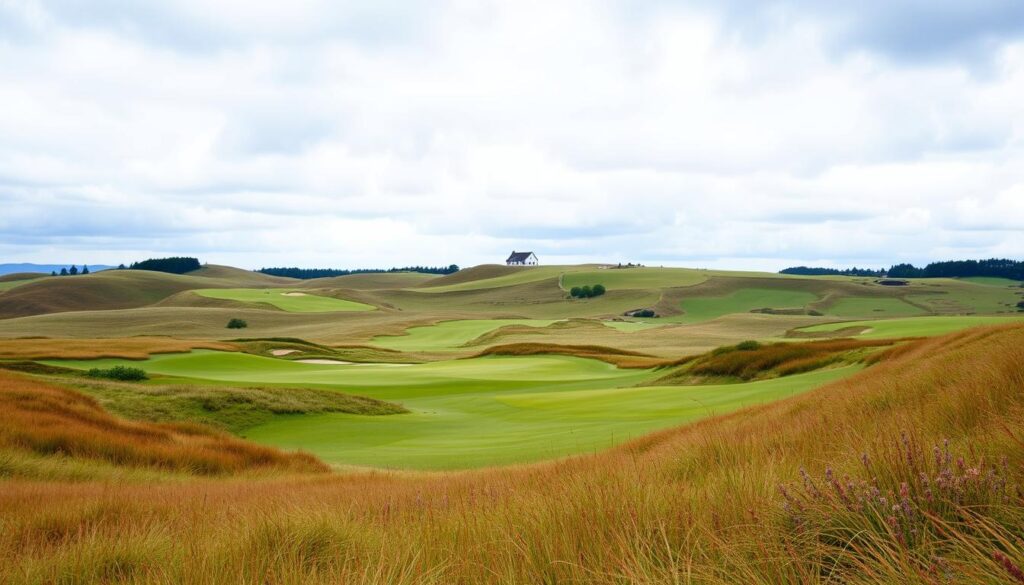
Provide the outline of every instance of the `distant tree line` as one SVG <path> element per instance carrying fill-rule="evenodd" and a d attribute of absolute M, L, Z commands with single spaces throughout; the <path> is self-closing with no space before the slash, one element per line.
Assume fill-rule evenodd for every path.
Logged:
<path fill-rule="evenodd" d="M 202 268 L 198 259 L 193 257 L 168 257 L 170 258 L 149 259 L 131 264 L 128 269 L 155 271 L 176 274 L 184 274 Z"/>
<path fill-rule="evenodd" d="M 55 271 L 51 271 L 51 276 L 71 276 L 80 274 L 85 275 L 91 274 L 90 273 L 88 266 L 84 265 L 80 271 L 75 264 L 68 268 L 61 268 L 60 272 Z"/>
<path fill-rule="evenodd" d="M 918 278 L 997 277 L 1024 281 L 1024 261 L 1016 261 L 1008 259 L 989 259 L 987 260 L 968 260 L 933 262 L 922 268 L 906 263 L 897 264 L 886 270 L 877 270 L 853 268 L 841 270 L 837 269 L 800 266 L 785 269 L 779 272 L 784 274 L 807 275 L 834 275 L 887 277 L 894 278 Z"/>
<path fill-rule="evenodd" d="M 260 268 L 258 272 L 270 275 L 300 279 L 309 279 L 350 275 L 355 274 L 382 273 L 411 272 L 442 275 L 452 274 L 460 270 L 459 266 L 454 264 L 444 267 L 415 266 L 401 267 L 395 267 L 388 269 L 341 269 L 282 267 Z"/>
<path fill-rule="evenodd" d="M 990 259 L 986 260 L 970 260 L 937 262 L 931 263 L 922 268 L 918 268 L 910 264 L 899 264 L 892 267 L 887 276 L 899 278 L 928 278 L 951 277 L 997 277 L 1018 280 L 1024 280 L 1024 261 L 1016 261 L 1008 259 Z"/>
<path fill-rule="evenodd" d="M 841 269 L 817 267 L 798 266 L 785 269 L 779 272 L 783 274 L 800 275 L 830 275 L 857 276 L 878 277 L 885 276 L 886 272 L 883 268 L 878 270 L 863 268 L 865 269 L 855 267 L 847 269 Z"/>

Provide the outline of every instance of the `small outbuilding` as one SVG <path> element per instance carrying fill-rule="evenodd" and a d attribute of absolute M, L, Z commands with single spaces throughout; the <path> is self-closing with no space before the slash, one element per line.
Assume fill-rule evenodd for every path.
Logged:
<path fill-rule="evenodd" d="M 513 251 L 506 261 L 507 266 L 535 266 L 539 264 L 537 257 L 533 252 L 519 252 Z"/>

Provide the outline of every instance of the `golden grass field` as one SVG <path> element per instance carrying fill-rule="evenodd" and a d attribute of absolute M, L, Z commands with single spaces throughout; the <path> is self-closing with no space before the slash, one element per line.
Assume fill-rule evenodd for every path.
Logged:
<path fill-rule="evenodd" d="M 977 329 L 910 344 L 862 373 L 801 396 L 657 434 L 604 453 L 538 465 L 449 474 L 351 473 L 339 476 L 294 474 L 185 481 L 172 473 L 166 479 L 60 482 L 8 478 L 0 494 L 0 555 L 5 582 L 304 583 L 825 583 L 1014 583 L 1024 559 L 1024 500 L 1021 491 L 1024 439 L 1024 327 Z"/>
<path fill-rule="evenodd" d="M 115 270 L 87 276 L 14 279 L 0 293 L 0 583 L 496 583 L 865 583 L 1024 583 L 1024 318 L 1013 309 L 1024 293 L 1016 283 L 919 278 L 906 287 L 882 287 L 870 279 L 667 269 L 617 269 L 595 266 L 529 268 L 483 266 L 440 277 L 397 272 L 297 281 L 212 265 L 185 276 Z M 458 400 L 481 400 L 479 392 L 507 383 L 514 393 L 540 386 L 545 361 L 548 376 L 568 376 L 567 368 L 610 373 L 631 381 L 624 389 L 583 376 L 556 381 L 582 396 L 650 390 L 730 389 L 815 370 L 845 376 L 822 387 L 645 435 L 611 448 L 549 461 L 453 472 L 331 467 L 311 455 L 256 445 L 239 436 L 279 417 L 384 417 L 395 434 L 359 440 L 401 441 L 402 416 L 431 419 L 387 400 L 409 362 L 437 396 L 429 408 L 457 412 Z M 52 360 L 133 359 L 194 352 L 211 366 L 208 379 L 175 369 L 138 384 L 95 379 Z M 295 372 L 301 359 L 371 362 L 382 373 L 353 378 L 382 384 L 379 399 L 361 397 L 358 385 L 249 383 L 248 368 Z M 293 289 L 375 307 L 365 312 L 293 312 L 269 305 L 200 296 L 195 289 Z M 573 301 L 564 288 L 593 281 L 609 287 L 603 297 Z M 623 313 L 652 307 L 661 317 L 637 320 Z M 450 395 L 431 372 L 450 372 Z M 245 330 L 226 329 L 232 317 L 248 321 Z M 500 396 L 493 409 L 525 404 Z M 516 381 L 487 376 L 499 366 Z M 629 400 L 616 405 L 629 417 Z"/>

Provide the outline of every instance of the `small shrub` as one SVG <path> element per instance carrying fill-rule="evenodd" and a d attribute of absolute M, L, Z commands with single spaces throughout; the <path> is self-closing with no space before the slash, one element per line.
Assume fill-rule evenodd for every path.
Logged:
<path fill-rule="evenodd" d="M 589 298 L 603 295 L 606 291 L 605 287 L 599 283 L 592 286 L 588 285 L 573 287 L 570 290 L 570 296 L 574 298 Z"/>
<path fill-rule="evenodd" d="M 639 318 L 653 318 L 658 316 L 652 309 L 641 309 L 632 312 L 627 315 Z"/>
<path fill-rule="evenodd" d="M 246 321 L 242 319 L 238 318 L 233 318 L 229 320 L 229 321 L 226 327 L 230 329 L 239 329 L 246 328 L 248 325 Z"/>
<path fill-rule="evenodd" d="M 1017 309 L 1021 311 L 1024 311 L 1024 301 L 1021 301 L 1016 304 Z"/>
<path fill-rule="evenodd" d="M 103 378 L 121 381 L 142 381 L 148 379 L 146 372 L 142 369 L 123 366 L 117 366 L 107 369 L 91 368 L 87 373 L 88 377 L 99 378 Z"/>
<path fill-rule="evenodd" d="M 762 346 L 759 342 L 752 340 L 746 340 L 736 345 L 734 349 L 741 351 L 753 351 L 758 349 Z"/>

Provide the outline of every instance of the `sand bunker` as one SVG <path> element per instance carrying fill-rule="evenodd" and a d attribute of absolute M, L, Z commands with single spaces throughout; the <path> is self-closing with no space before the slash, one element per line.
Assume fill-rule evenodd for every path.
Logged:
<path fill-rule="evenodd" d="M 282 293 L 282 296 L 294 297 L 309 296 L 305 293 L 301 292 L 288 292 L 286 293 Z"/>
<path fill-rule="evenodd" d="M 352 362 L 343 361 L 328 359 L 302 359 L 300 360 L 294 360 L 300 363 L 310 364 L 329 365 L 352 365 Z"/>
<path fill-rule="evenodd" d="M 269 352 L 274 356 L 278 357 L 288 355 L 293 353 L 297 353 L 301 350 L 291 349 L 274 349 Z"/>
<path fill-rule="evenodd" d="M 299 363 L 323 365 L 336 365 L 359 366 L 393 367 L 402 367 L 414 365 L 415 364 L 401 363 L 378 363 L 352 362 L 329 359 L 317 358 L 312 359 L 307 359 L 293 360 Z"/>

